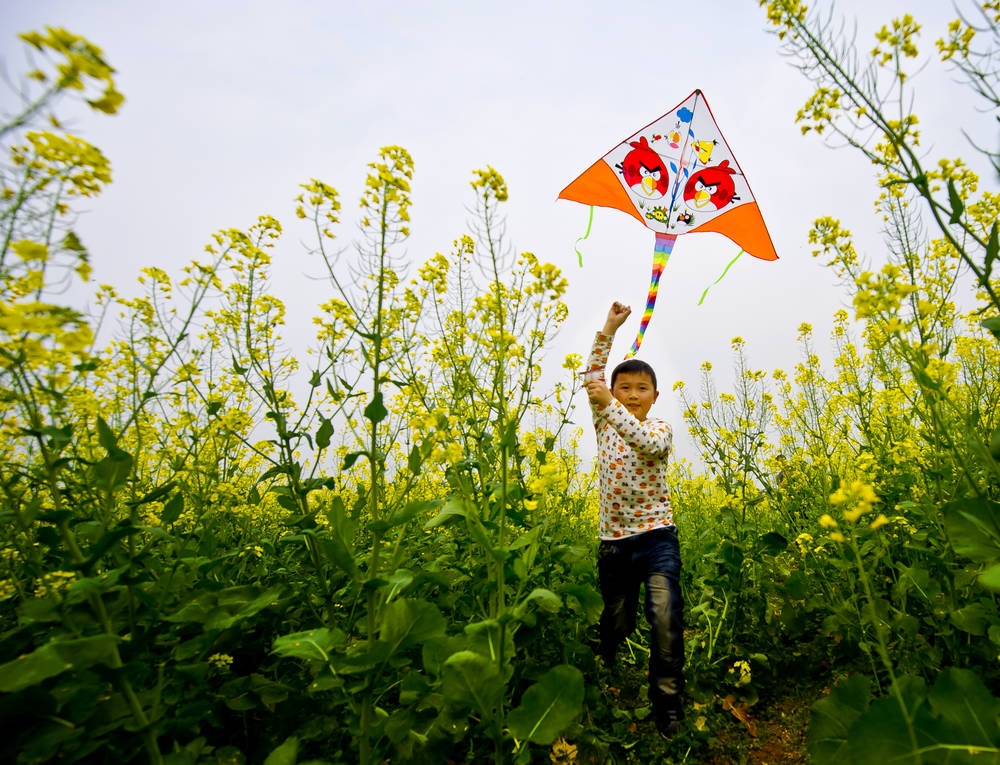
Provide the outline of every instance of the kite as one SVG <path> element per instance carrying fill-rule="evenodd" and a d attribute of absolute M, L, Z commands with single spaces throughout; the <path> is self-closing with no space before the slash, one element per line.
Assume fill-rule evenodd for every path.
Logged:
<path fill-rule="evenodd" d="M 726 267 L 716 284 L 744 251 L 761 260 L 778 260 L 776 252 L 748 183 L 719 129 L 703 93 L 696 90 L 672 110 L 614 147 L 559 193 L 558 197 L 591 206 L 591 223 L 594 206 L 616 208 L 631 215 L 655 232 L 654 260 L 646 306 L 636 338 L 626 358 L 634 356 L 640 346 L 654 308 L 661 276 L 678 236 L 686 233 L 713 232 L 725 235 L 742 249 Z"/>

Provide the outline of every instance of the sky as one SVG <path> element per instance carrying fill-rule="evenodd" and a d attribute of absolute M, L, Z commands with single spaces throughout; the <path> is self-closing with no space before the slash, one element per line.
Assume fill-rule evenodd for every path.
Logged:
<path fill-rule="evenodd" d="M 341 242 L 351 241 L 366 168 L 383 145 L 402 145 L 414 158 L 412 234 L 405 246 L 406 257 L 416 265 L 468 231 L 472 170 L 490 165 L 504 175 L 511 193 L 505 218 L 510 243 L 562 268 L 569 280 L 569 318 L 544 359 L 546 375 L 558 375 L 567 352 L 585 354 L 613 299 L 631 304 L 634 314 L 620 332 L 612 357 L 628 350 L 646 300 L 654 234 L 620 211 L 597 208 L 579 267 L 573 245 L 587 228 L 588 207 L 556 198 L 560 190 L 611 148 L 700 88 L 754 192 L 780 259 L 773 263 L 742 256 L 699 307 L 698 298 L 740 249 L 720 234 L 697 234 L 679 238 L 662 280 L 656 309 L 640 354 L 657 370 L 662 394 L 652 413 L 683 429 L 673 381 L 683 380 L 696 390 L 703 360 L 712 362 L 724 389 L 732 364 L 731 337 L 742 336 L 751 368 L 791 368 L 801 358 L 797 328 L 808 321 L 822 342 L 848 297 L 812 254 L 806 237 L 814 219 L 831 214 L 856 234 L 858 249 L 880 265 L 885 259 L 871 166 L 857 153 L 802 134 L 793 117 L 813 88 L 786 60 L 756 1 L 704 0 L 698 3 L 642 2 L 385 2 L 231 1 L 154 3 L 5 0 L 0 7 L 0 57 L 9 76 L 27 67 L 16 33 L 52 25 L 83 35 L 103 49 L 127 100 L 117 117 L 83 116 L 72 127 L 103 150 L 112 162 L 114 182 L 98 199 L 88 200 L 76 230 L 92 255 L 95 281 L 128 289 L 140 267 L 155 265 L 173 274 L 200 255 L 214 230 L 250 226 L 261 213 L 279 217 L 288 231 L 275 256 L 274 291 L 289 307 L 286 337 L 296 351 L 309 345 L 312 308 L 329 297 L 293 217 L 298 185 L 316 177 L 339 190 L 344 207 Z M 914 80 L 927 156 L 960 156 L 976 161 L 961 129 L 987 143 L 995 141 L 995 125 L 933 60 Z M 835 19 L 843 18 L 865 52 L 882 24 L 909 11 L 923 27 L 922 50 L 927 55 L 957 12 L 942 0 L 837 0 Z M 679 456 L 695 458 L 693 444 L 681 438 Z M 590 417 L 582 406 L 575 419 L 584 425 Z"/>

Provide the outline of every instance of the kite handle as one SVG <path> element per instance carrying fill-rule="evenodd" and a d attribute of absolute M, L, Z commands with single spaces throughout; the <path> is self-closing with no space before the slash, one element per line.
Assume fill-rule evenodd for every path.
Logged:
<path fill-rule="evenodd" d="M 705 288 L 697 305 L 701 306 L 710 288 L 721 281 L 731 267 L 746 250 L 741 249 L 739 253 L 730 261 L 722 273 L 712 284 Z"/>
<path fill-rule="evenodd" d="M 657 297 L 659 281 L 673 248 L 678 235 L 665 234 L 657 232 L 654 250 L 654 260 L 646 306 L 642 317 L 637 335 L 625 359 L 635 356 L 642 342 L 647 327 L 651 318 Z"/>
<path fill-rule="evenodd" d="M 583 267 L 582 255 L 577 245 L 582 241 L 588 238 L 590 234 L 594 211 L 594 207 L 592 204 L 589 208 L 589 218 L 585 234 L 577 239 L 573 248 L 578 256 L 579 267 Z"/>

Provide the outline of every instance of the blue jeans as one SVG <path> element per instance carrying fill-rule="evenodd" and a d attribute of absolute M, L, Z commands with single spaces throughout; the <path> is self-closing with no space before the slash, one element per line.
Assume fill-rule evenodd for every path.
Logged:
<path fill-rule="evenodd" d="M 604 605 L 599 625 L 600 643 L 599 652 L 610 667 L 620 644 L 635 630 L 640 584 L 645 583 L 644 612 L 650 628 L 649 697 L 654 705 L 678 705 L 684 689 L 683 600 L 680 587 L 681 562 L 676 528 L 664 528 L 617 540 L 601 540 L 598 552 L 598 574 Z"/>

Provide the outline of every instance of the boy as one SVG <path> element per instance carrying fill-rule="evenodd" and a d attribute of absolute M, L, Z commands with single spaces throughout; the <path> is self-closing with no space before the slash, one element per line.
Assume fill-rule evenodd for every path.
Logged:
<path fill-rule="evenodd" d="M 586 382 L 598 443 L 599 487 L 600 492 L 598 572 L 604 607 L 599 624 L 600 642 L 599 651 L 607 667 L 612 664 L 617 648 L 635 628 L 640 583 L 645 583 L 645 615 L 650 627 L 649 695 L 658 731 L 666 738 L 674 734 L 683 715 L 681 702 L 684 688 L 683 605 L 679 583 L 681 562 L 666 477 L 667 458 L 672 446 L 672 430 L 664 421 L 646 418 L 658 395 L 654 370 L 644 362 L 632 359 L 619 364 L 612 373 L 610 390 L 602 378 L 615 333 L 631 313 L 631 308 L 616 301 L 610 308 L 603 330 L 597 333 L 587 365 L 588 378 L 599 377 Z"/>

